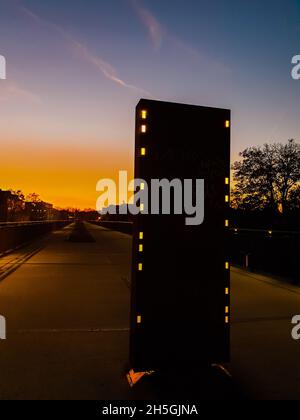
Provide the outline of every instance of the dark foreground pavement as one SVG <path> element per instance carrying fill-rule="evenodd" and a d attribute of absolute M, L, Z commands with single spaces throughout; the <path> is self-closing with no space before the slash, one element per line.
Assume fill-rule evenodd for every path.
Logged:
<path fill-rule="evenodd" d="M 233 312 L 232 339 L 232 362 L 229 368 L 233 375 L 233 381 L 216 369 L 206 372 L 202 370 L 186 371 L 184 366 L 176 366 L 171 374 L 158 374 L 144 379 L 133 389 L 129 388 L 124 374 L 128 368 L 129 306 L 129 284 L 131 239 L 129 235 L 106 230 L 89 224 L 88 229 L 95 241 L 89 240 L 91 235 L 82 235 L 86 238 L 82 243 L 73 225 L 53 234 L 47 239 L 0 260 L 0 314 L 5 316 L 7 321 L 7 341 L 0 341 L 0 399 L 145 399 L 160 398 L 231 399 L 247 397 L 266 398 L 300 398 L 300 343 L 291 340 L 291 317 L 300 311 L 300 290 L 259 276 L 250 276 L 245 272 L 233 269 L 232 276 Z M 72 231 L 74 240 L 69 240 Z"/>
<path fill-rule="evenodd" d="M 232 340 L 231 353 L 232 358 L 231 371 L 240 388 L 244 390 L 251 398 L 260 399 L 300 399 L 300 341 L 293 340 L 291 335 L 292 327 L 291 320 L 294 315 L 300 314 L 300 287 L 290 284 L 278 281 L 269 277 L 250 273 L 233 268 L 231 272 L 232 284 L 232 307 L 233 319 L 231 331 Z"/>
<path fill-rule="evenodd" d="M 97 242 L 71 242 L 67 240 L 72 230 L 71 226 L 62 231 L 56 232 L 43 244 L 43 248 L 0 283 L 0 313 L 7 318 L 7 340 L 0 342 L 0 398 L 19 399 L 85 399 L 130 398 L 130 391 L 125 380 L 124 371 L 127 358 L 129 306 L 129 290 L 127 281 L 130 268 L 129 263 L 130 236 L 91 226 L 90 229 Z"/>

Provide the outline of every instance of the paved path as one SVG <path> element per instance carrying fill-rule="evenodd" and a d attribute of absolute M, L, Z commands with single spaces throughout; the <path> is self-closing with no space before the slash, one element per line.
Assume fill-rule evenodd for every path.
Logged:
<path fill-rule="evenodd" d="M 184 367 L 178 367 L 175 373 L 176 380 L 147 379 L 132 390 L 128 387 L 125 377 L 128 357 L 129 283 L 131 244 L 131 236 L 91 225 L 87 226 L 96 242 L 68 242 L 73 225 L 53 234 L 47 238 L 0 260 L 0 314 L 7 318 L 7 341 L 0 341 L 0 399 L 143 399 L 159 397 L 181 397 L 184 388 L 189 396 L 189 384 L 195 398 L 213 398 L 221 395 L 225 398 L 234 398 L 239 396 L 231 391 L 227 395 L 228 387 L 224 382 L 219 388 L 219 379 L 207 382 L 206 378 L 197 376 L 190 381 L 190 372 L 185 372 Z M 291 339 L 291 317 L 300 312 L 300 289 L 262 276 L 254 275 L 232 268 L 232 361 L 229 368 L 240 391 L 249 398 L 300 398 L 300 343 Z"/>
<path fill-rule="evenodd" d="M 128 356 L 129 298 L 128 277 L 130 269 L 129 251 L 131 246 L 131 238 L 127 235 L 91 226 L 90 231 L 96 238 L 96 243 L 74 243 L 66 240 L 73 226 L 55 233 L 44 243 L 44 248 L 22 264 L 18 269 L 0 282 L 0 313 L 7 318 L 7 341 L 0 341 L 0 398 L 15 398 L 78 399 L 132 398 L 124 376 Z M 6 258 L 6 268 L 16 260 L 12 255 Z M 26 250 L 21 250 L 22 255 L 26 255 Z M 1 264 L 3 271 L 4 259 Z"/>
<path fill-rule="evenodd" d="M 241 389 L 253 398 L 268 399 L 300 399 L 300 341 L 294 341 L 291 336 L 292 325 L 291 320 L 293 316 L 300 313 L 300 288 L 274 280 L 269 277 L 249 273 L 233 268 L 232 273 L 232 309 L 233 315 L 232 334 L 232 357 L 231 370 Z"/>

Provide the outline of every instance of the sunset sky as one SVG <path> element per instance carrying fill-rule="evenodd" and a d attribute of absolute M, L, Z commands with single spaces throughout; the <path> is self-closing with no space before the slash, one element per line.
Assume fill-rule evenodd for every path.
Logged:
<path fill-rule="evenodd" d="M 256 0 L 245 2 L 237 0 L 0 0 L 0 54 L 5 56 L 7 61 L 7 81 L 0 80 L 0 189 L 22 189 L 25 193 L 38 192 L 44 200 L 61 207 L 94 208 L 97 197 L 96 184 L 100 178 L 115 177 L 119 170 L 133 171 L 134 123 L 134 108 L 141 97 L 232 109 L 232 159 L 236 159 L 239 151 L 248 146 L 273 141 L 285 141 L 291 137 L 300 142 L 300 82 L 291 78 L 291 57 L 300 53 L 300 1 Z"/>

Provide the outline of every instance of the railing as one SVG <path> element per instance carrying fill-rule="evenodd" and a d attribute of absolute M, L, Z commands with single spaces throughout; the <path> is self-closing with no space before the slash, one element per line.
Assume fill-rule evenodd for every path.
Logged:
<path fill-rule="evenodd" d="M 230 259 L 233 264 L 243 267 L 249 270 L 264 272 L 293 279 L 300 283 L 300 232 L 248 229 L 232 228 L 230 231 L 228 246 L 230 250 Z M 99 226 L 125 233 L 132 234 L 133 226 L 132 222 L 114 221 L 101 221 L 97 222 L 90 222 Z"/>
<path fill-rule="evenodd" d="M 63 228 L 71 222 L 65 221 L 39 221 L 37 222 L 18 222 L 0 223 L 0 254 L 6 253 L 19 247 L 35 239 L 51 232 Z"/>
<path fill-rule="evenodd" d="M 300 252 L 300 232 L 264 230 L 246 229 L 230 229 L 230 240 L 229 244 L 232 263 L 243 267 L 250 270 L 254 270 L 291 278 L 300 282 L 300 266 L 299 262 Z"/>
<path fill-rule="evenodd" d="M 24 225 L 37 225 L 51 223 L 60 223 L 63 221 L 57 220 L 41 220 L 39 221 L 27 221 L 9 222 L 0 222 L 0 228 L 5 227 L 26 226 Z"/>
<path fill-rule="evenodd" d="M 133 224 L 132 222 L 120 221 L 98 221 L 96 222 L 90 222 L 90 223 L 109 229 L 117 231 L 128 234 L 132 234 L 133 228 Z"/>

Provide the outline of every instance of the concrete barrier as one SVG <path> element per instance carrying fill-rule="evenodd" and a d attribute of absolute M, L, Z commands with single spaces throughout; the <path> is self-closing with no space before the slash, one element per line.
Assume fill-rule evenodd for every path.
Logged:
<path fill-rule="evenodd" d="M 101 221 L 97 222 L 90 222 L 90 223 L 109 229 L 132 235 L 133 230 L 133 224 L 132 222 L 118 221 Z"/>
<path fill-rule="evenodd" d="M 10 223 L 4 223 L 0 224 L 0 255 L 9 251 L 17 248 L 38 238 L 51 232 L 63 228 L 70 223 L 66 221 L 50 221 L 48 222 L 32 222 Z"/>
<path fill-rule="evenodd" d="M 252 271 L 263 272 L 293 279 L 298 282 L 300 282 L 299 256 L 300 252 L 300 232 L 245 229 L 231 229 L 230 234 L 230 241 L 229 246 L 230 250 L 231 262 L 236 265 L 241 266 Z"/>
<path fill-rule="evenodd" d="M 265 230 L 243 229 L 230 229 L 229 239 L 227 245 L 229 248 L 231 263 L 253 271 L 262 272 L 288 277 L 293 279 L 300 283 L 299 255 L 300 253 L 300 232 L 289 232 Z M 99 222 L 89 222 L 99 226 L 131 235 L 133 231 L 133 226 L 132 222 L 118 221 L 101 221 Z"/>

